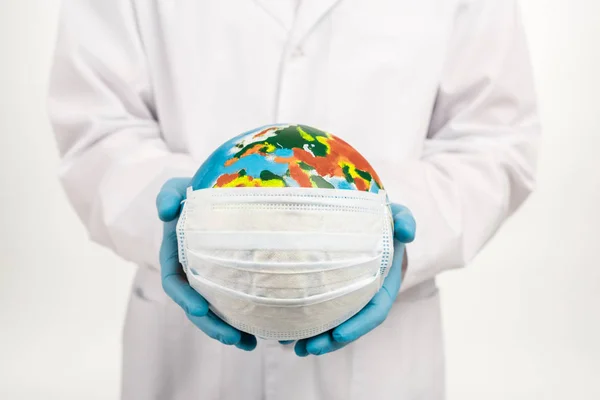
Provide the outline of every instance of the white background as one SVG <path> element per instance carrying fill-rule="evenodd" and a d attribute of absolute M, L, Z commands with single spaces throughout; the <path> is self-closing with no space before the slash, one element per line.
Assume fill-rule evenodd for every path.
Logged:
<path fill-rule="evenodd" d="M 468 268 L 443 275 L 438 281 L 442 291 L 447 354 L 448 400 L 491 399 L 600 399 L 600 264 L 597 258 L 600 218 L 600 2 L 593 0 L 523 0 L 522 7 L 528 31 L 540 101 L 544 135 L 537 191 Z M 120 337 L 128 291 L 135 268 L 88 241 L 84 230 L 69 206 L 56 179 L 57 153 L 45 112 L 45 96 L 59 0 L 0 0 L 0 399 L 117 399 L 119 390 Z"/>

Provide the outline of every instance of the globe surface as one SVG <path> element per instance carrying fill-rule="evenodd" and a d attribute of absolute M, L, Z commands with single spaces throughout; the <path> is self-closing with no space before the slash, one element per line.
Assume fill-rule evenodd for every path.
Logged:
<path fill-rule="evenodd" d="M 244 133 L 231 139 L 216 149 L 202 165 L 192 180 L 193 189 L 243 187 L 291 187 L 324 188 L 366 191 L 377 193 L 383 186 L 375 171 L 362 155 L 342 139 L 329 133 L 304 125 L 270 125 Z"/>

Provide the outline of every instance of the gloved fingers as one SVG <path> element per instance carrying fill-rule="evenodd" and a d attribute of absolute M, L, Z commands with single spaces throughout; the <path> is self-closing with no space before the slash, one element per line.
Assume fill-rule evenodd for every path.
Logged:
<path fill-rule="evenodd" d="M 393 203 L 391 207 L 393 215 L 394 225 L 394 235 L 397 240 L 403 243 L 409 243 L 413 241 L 415 237 L 416 229 L 416 223 L 412 214 L 409 209 L 401 205 Z"/>
<path fill-rule="evenodd" d="M 185 276 L 178 274 L 174 274 L 164 277 L 162 280 L 162 285 L 166 294 L 186 312 L 186 314 L 197 317 L 202 317 L 207 315 L 209 309 L 207 301 L 197 292 L 190 286 Z"/>
<path fill-rule="evenodd" d="M 367 304 L 364 308 L 351 318 L 334 329 L 332 333 L 332 338 L 336 343 L 344 345 L 354 341 L 363 336 L 381 324 L 385 319 L 390 309 L 386 306 L 388 301 L 377 301 L 376 298 L 384 296 L 380 290 L 375 296 L 371 302 Z"/>
<path fill-rule="evenodd" d="M 159 253 L 159 259 L 161 267 L 161 275 L 163 278 L 170 275 L 183 273 L 182 268 L 179 262 L 178 244 L 177 240 L 176 225 L 176 221 L 171 221 L 163 224 L 163 237 Z"/>
<path fill-rule="evenodd" d="M 321 355 L 329 353 L 340 349 L 346 345 L 345 343 L 336 342 L 332 337 L 332 333 L 329 331 L 307 339 L 306 342 L 306 350 L 308 354 L 315 355 Z"/>
<path fill-rule="evenodd" d="M 397 203 L 391 203 L 390 206 L 393 216 L 394 215 L 407 212 L 407 211 L 410 212 L 407 207 Z"/>
<path fill-rule="evenodd" d="M 186 278 L 178 258 L 177 242 L 174 221 L 164 224 L 164 233 L 159 256 L 161 268 L 161 274 L 163 290 L 172 299 L 188 314 L 196 316 L 203 316 L 207 314 L 208 310 L 208 304 L 205 299 L 190 286 Z"/>
<path fill-rule="evenodd" d="M 401 283 L 401 269 L 404 250 L 404 245 L 395 240 L 394 259 L 382 287 L 366 306 L 354 316 L 337 327 L 332 332 L 332 336 L 335 341 L 342 344 L 346 344 L 356 340 L 377 327 L 386 319 L 399 291 Z"/>
<path fill-rule="evenodd" d="M 186 190 L 190 182 L 190 178 L 172 178 L 165 183 L 158 194 L 156 200 L 156 204 L 159 218 L 165 222 L 171 221 L 178 217 L 180 209 L 181 203 L 185 198 L 186 194 Z"/>
<path fill-rule="evenodd" d="M 307 345 L 307 339 L 302 339 L 297 341 L 294 347 L 294 350 L 297 356 L 301 357 L 305 357 L 309 355 L 309 354 L 306 347 Z"/>
<path fill-rule="evenodd" d="M 255 349 L 257 345 L 257 341 L 256 337 L 250 334 L 243 332 L 241 332 L 241 339 L 235 346 L 242 350 L 247 351 L 251 351 Z"/>
<path fill-rule="evenodd" d="M 292 343 L 295 341 L 293 340 L 280 340 L 279 343 L 283 345 L 287 345 Z"/>
<path fill-rule="evenodd" d="M 208 336 L 226 345 L 238 345 L 242 340 L 242 334 L 243 333 L 226 323 L 218 317 L 210 310 L 204 317 L 197 317 L 187 314 L 188 319 Z"/>

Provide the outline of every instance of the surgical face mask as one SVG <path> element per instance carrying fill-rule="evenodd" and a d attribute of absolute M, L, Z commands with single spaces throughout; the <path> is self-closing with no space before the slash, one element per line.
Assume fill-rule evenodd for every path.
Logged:
<path fill-rule="evenodd" d="M 262 338 L 284 340 L 295 340 L 313 336 L 335 327 L 361 310 L 381 287 L 393 257 L 393 221 L 385 192 L 374 193 L 346 190 L 300 188 L 229 188 L 190 190 L 177 226 L 180 262 L 183 266 L 191 286 L 206 298 L 215 314 L 234 327 Z"/>

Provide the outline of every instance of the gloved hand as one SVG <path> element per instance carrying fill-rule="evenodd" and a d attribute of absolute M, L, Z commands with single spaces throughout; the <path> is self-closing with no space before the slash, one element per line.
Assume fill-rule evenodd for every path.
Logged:
<path fill-rule="evenodd" d="M 186 189 L 190 183 L 191 178 L 173 178 L 165 183 L 157 197 L 156 203 L 159 217 L 164 223 L 164 232 L 160 252 L 160 257 L 162 285 L 167 295 L 177 303 L 185 312 L 189 320 L 210 337 L 227 345 L 234 345 L 242 350 L 251 351 L 256 347 L 257 343 L 255 336 L 240 331 L 226 323 L 209 310 L 207 301 L 189 285 L 186 276 L 178 259 L 178 247 L 176 231 L 176 226 L 180 211 L 181 202 L 185 199 Z"/>
<path fill-rule="evenodd" d="M 320 355 L 335 351 L 356 340 L 374 329 L 385 320 L 395 300 L 400 289 L 403 273 L 403 264 L 405 253 L 405 244 L 414 240 L 416 225 L 415 221 L 411 213 L 407 208 L 397 204 L 392 204 L 392 208 L 394 223 L 394 259 L 387 276 L 381 288 L 369 303 L 357 314 L 334 329 L 310 338 L 297 341 L 295 351 L 298 356 L 304 357 L 310 355 Z M 281 343 L 290 343 L 286 341 Z"/>

